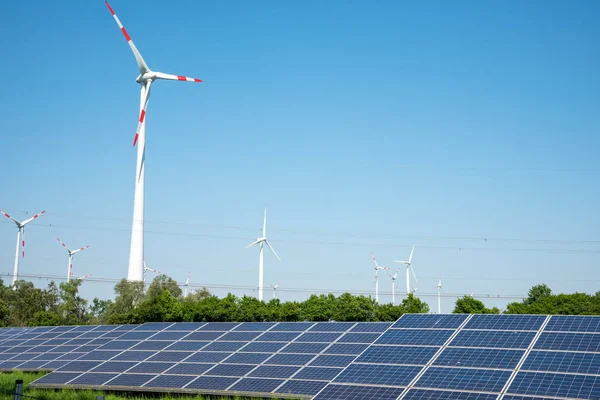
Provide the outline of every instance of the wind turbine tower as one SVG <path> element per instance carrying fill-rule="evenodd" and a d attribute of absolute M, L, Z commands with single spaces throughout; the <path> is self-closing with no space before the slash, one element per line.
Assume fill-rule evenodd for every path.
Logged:
<path fill-rule="evenodd" d="M 379 266 L 373 253 L 371 251 L 371 254 L 375 267 L 374 266 L 375 272 L 374 280 L 375 286 L 375 299 L 378 304 L 378 298 L 378 271 L 381 270 L 389 270 L 389 268 Z"/>
<path fill-rule="evenodd" d="M 184 297 L 187 297 L 187 292 L 189 287 L 189 283 L 191 275 L 191 272 L 189 272 L 184 286 Z"/>
<path fill-rule="evenodd" d="M 273 248 L 267 240 L 266 233 L 266 207 L 264 213 L 264 218 L 262 232 L 262 236 L 257 238 L 254 242 L 245 247 L 248 248 L 258 244 L 260 249 L 259 254 L 259 285 L 258 287 L 259 291 L 258 296 L 259 301 L 263 301 L 263 248 L 265 243 L 275 255 L 279 261 L 281 261 L 279 257 Z"/>
<path fill-rule="evenodd" d="M 441 292 L 442 286 L 441 279 L 440 277 L 438 285 L 436 285 L 437 291 L 438 313 L 439 314 L 441 314 Z"/>
<path fill-rule="evenodd" d="M 407 296 L 411 293 L 410 280 L 410 273 L 412 272 L 414 278 L 417 285 L 418 285 L 418 281 L 417 280 L 416 275 L 412 267 L 412 259 L 415 247 L 414 245 L 413 245 L 408 261 L 394 261 L 406 265 L 406 292 Z M 416 291 L 416 288 L 412 291 Z"/>
<path fill-rule="evenodd" d="M 72 269 L 72 262 L 74 255 L 75 254 L 88 248 L 90 246 L 86 246 L 75 250 L 70 250 L 58 237 L 57 240 L 67 251 L 69 256 L 68 263 L 67 283 L 71 280 L 71 276 L 73 276 Z M 77 279 L 81 279 L 83 278 L 79 278 Z"/>
<path fill-rule="evenodd" d="M 117 16 L 107 1 L 105 2 L 110 12 L 129 45 L 134 55 L 138 66 L 139 72 L 136 82 L 141 85 L 139 121 L 133 143 L 133 147 L 138 143 L 136 169 L 133 219 L 128 274 L 128 281 L 143 281 L 144 269 L 144 196 L 145 172 L 145 117 L 151 90 L 151 86 L 154 81 L 159 79 L 192 82 L 203 82 L 199 79 L 162 73 L 150 70 L 144 60 Z"/>
<path fill-rule="evenodd" d="M 397 276 L 399 272 L 399 268 L 393 275 L 388 274 L 392 281 L 392 304 L 395 305 L 395 290 L 397 287 Z"/>
<path fill-rule="evenodd" d="M 277 291 L 279 284 L 279 283 L 274 284 L 276 285 L 270 285 L 273 290 L 273 293 L 272 298 L 275 299 L 277 298 Z"/>
<path fill-rule="evenodd" d="M 19 251 L 22 246 L 22 256 L 24 259 L 25 253 L 25 246 L 24 229 L 27 224 L 36 219 L 40 216 L 45 213 L 45 210 L 24 221 L 20 222 L 15 219 L 8 214 L 0 210 L 3 215 L 11 220 L 16 224 L 18 229 L 17 238 L 16 250 L 15 257 L 13 275 L 13 279 L 12 283 L 13 287 L 18 279 L 19 257 Z"/>

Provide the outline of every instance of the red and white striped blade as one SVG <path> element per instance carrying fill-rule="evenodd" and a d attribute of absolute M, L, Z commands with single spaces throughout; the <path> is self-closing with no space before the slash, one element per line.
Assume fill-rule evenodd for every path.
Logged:
<path fill-rule="evenodd" d="M 25 245 L 24 228 L 21 228 L 21 236 L 22 254 L 23 259 L 25 255 Z"/>
<path fill-rule="evenodd" d="M 172 80 L 180 81 L 195 82 L 203 82 L 202 80 L 195 78 L 194 78 L 183 76 L 168 74 L 163 73 L 159 72 L 155 72 L 156 76 L 157 79 Z"/>
<path fill-rule="evenodd" d="M 141 103 L 143 104 L 142 110 L 140 111 L 140 115 L 133 143 L 134 148 L 136 146 L 141 130 L 145 120 L 146 112 L 151 92 L 151 81 L 147 81 L 145 88 L 142 93 L 142 99 Z"/>
<path fill-rule="evenodd" d="M 22 227 L 23 226 L 32 221 L 36 219 L 40 216 L 46 212 L 45 210 L 41 212 L 26 220 L 21 223 Z"/>
<path fill-rule="evenodd" d="M 57 242 L 58 240 L 60 244 L 61 243 L 62 246 L 70 252 L 72 251 L 67 247 L 65 243 L 63 242 L 58 238 L 57 237 Z"/>
<path fill-rule="evenodd" d="M 80 248 L 72 252 L 73 254 L 84 250 L 88 248 L 89 248 L 89 246 L 85 246 L 85 247 Z"/>
<path fill-rule="evenodd" d="M 105 1 L 108 8 L 128 43 L 136 59 L 140 73 L 143 74 L 149 71 L 149 69 L 135 45 L 114 11 L 107 1 Z"/>
<path fill-rule="evenodd" d="M 4 215 L 6 217 L 10 219 L 18 225 L 20 225 L 20 223 L 12 217 L 7 213 L 6 213 L 1 210 L 0 209 L 0 213 Z"/>
<path fill-rule="evenodd" d="M 77 279 L 81 280 L 85 279 L 93 275 L 90 273 L 88 274 L 87 274 Z"/>

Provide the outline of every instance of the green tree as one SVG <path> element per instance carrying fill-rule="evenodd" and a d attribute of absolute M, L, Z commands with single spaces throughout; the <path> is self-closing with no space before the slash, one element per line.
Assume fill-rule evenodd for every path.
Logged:
<path fill-rule="evenodd" d="M 133 321 L 137 323 L 152 322 L 178 322 L 182 321 L 183 313 L 183 309 L 182 305 L 177 298 L 173 296 L 169 290 L 164 290 L 160 295 L 149 298 L 145 300 L 138 306 L 134 312 L 134 316 Z"/>
<path fill-rule="evenodd" d="M 307 321 L 330 321 L 334 316 L 337 303 L 337 300 L 333 294 L 325 295 L 323 294 L 318 296 L 313 294 L 307 300 L 300 304 L 302 315 L 301 319 Z"/>
<path fill-rule="evenodd" d="M 402 310 L 403 308 L 403 313 L 428 313 L 430 310 L 429 305 L 425 302 L 421 300 L 412 293 L 410 293 L 407 297 L 402 300 L 401 304 Z"/>
<path fill-rule="evenodd" d="M 500 310 L 495 307 L 491 309 L 485 307 L 484 303 L 481 301 L 476 299 L 469 295 L 465 295 L 464 297 L 457 299 L 453 313 L 478 314 L 499 314 Z"/>
<path fill-rule="evenodd" d="M 375 320 L 383 322 L 386 321 L 395 321 L 401 317 L 404 313 L 404 308 L 400 305 L 394 305 L 387 303 L 389 304 L 381 304 L 376 307 L 375 312 Z"/>
<path fill-rule="evenodd" d="M 542 301 L 551 297 L 552 295 L 552 290 L 545 284 L 540 284 L 532 287 L 528 292 L 528 298 L 524 302 L 527 306 L 539 301 Z"/>
<path fill-rule="evenodd" d="M 375 300 L 369 297 L 362 296 L 354 296 L 349 293 L 344 293 L 337 298 L 334 316 L 335 321 L 371 321 L 375 320 L 375 312 L 376 304 Z"/>
<path fill-rule="evenodd" d="M 123 279 L 114 286 L 115 296 L 115 300 L 109 306 L 106 315 L 107 322 L 111 324 L 122 324 L 131 323 L 133 316 L 133 312 L 136 306 L 140 304 L 145 295 L 144 292 L 144 282 L 130 282 L 125 279 Z"/>
<path fill-rule="evenodd" d="M 58 314 L 65 325 L 86 324 L 88 321 L 88 316 L 86 312 L 88 302 L 80 296 L 78 289 L 82 282 L 80 279 L 74 279 L 67 282 L 60 283 L 59 288 L 59 295 L 60 303 L 58 307 Z"/>
<path fill-rule="evenodd" d="M 149 287 L 147 293 L 148 298 L 158 297 L 165 291 L 169 291 L 173 297 L 178 298 L 182 295 L 182 291 L 177 282 L 171 278 L 166 275 L 162 274 L 155 277 Z"/>

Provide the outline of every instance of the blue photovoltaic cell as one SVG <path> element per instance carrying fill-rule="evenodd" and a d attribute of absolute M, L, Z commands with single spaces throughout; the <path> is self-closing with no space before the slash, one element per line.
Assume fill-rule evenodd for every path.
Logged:
<path fill-rule="evenodd" d="M 155 354 L 155 355 L 148 359 L 148 361 L 160 361 L 177 362 L 181 361 L 185 359 L 189 356 L 193 354 L 192 352 L 178 352 L 162 351 Z"/>
<path fill-rule="evenodd" d="M 44 369 L 41 367 L 49 361 L 41 360 L 39 361 L 28 361 L 23 363 L 18 366 L 18 369 L 23 370 L 37 370 Z"/>
<path fill-rule="evenodd" d="M 227 363 L 242 364 L 259 364 L 271 356 L 271 354 L 265 353 L 236 353 L 227 359 Z"/>
<path fill-rule="evenodd" d="M 376 342 L 376 344 L 416 345 L 435 345 L 442 346 L 447 340 L 455 331 L 449 330 L 400 330 L 390 329 L 379 338 Z"/>
<path fill-rule="evenodd" d="M 209 371 L 204 374 L 208 375 L 231 376 L 241 377 L 245 375 L 257 366 L 255 365 L 233 364 L 219 364 L 213 368 Z"/>
<path fill-rule="evenodd" d="M 92 372 L 94 373 L 86 373 L 81 375 L 73 380 L 69 382 L 69 385 L 101 385 L 113 378 L 119 374 L 109 373 L 98 373 Z"/>
<path fill-rule="evenodd" d="M 451 346 L 474 347 L 485 347 L 506 348 L 527 349 L 537 332 L 526 332 L 494 331 L 461 330 L 449 345 Z"/>
<path fill-rule="evenodd" d="M 166 328 L 165 331 L 173 331 L 177 330 L 182 331 L 192 331 L 197 329 L 201 327 L 205 323 L 193 322 L 178 322 Z"/>
<path fill-rule="evenodd" d="M 167 372 L 171 374 L 190 375 L 199 375 L 205 372 L 209 369 L 215 365 L 213 364 L 189 363 L 178 363 Z"/>
<path fill-rule="evenodd" d="M 147 322 L 141 325 L 140 325 L 135 328 L 134 329 L 138 331 L 159 331 L 164 329 L 171 325 L 173 325 L 173 323 L 169 322 Z"/>
<path fill-rule="evenodd" d="M 319 380 L 330 381 L 336 377 L 343 369 L 343 368 L 316 367 L 315 367 L 305 367 L 297 373 L 294 377 L 296 379 Z"/>
<path fill-rule="evenodd" d="M 555 333 L 543 332 L 538 339 L 533 348 L 537 349 L 558 350 L 575 351 L 600 352 L 600 334 L 570 333 Z"/>
<path fill-rule="evenodd" d="M 153 336 L 151 340 L 167 340 L 171 341 L 178 340 L 191 333 L 192 332 L 171 331 L 168 331 L 164 332 L 160 332 Z"/>
<path fill-rule="evenodd" d="M 328 384 L 313 400 L 363 400 L 367 399 L 388 400 L 396 400 L 398 396 L 402 393 L 404 389 L 397 388 L 370 386 L 346 385 L 342 385 Z"/>
<path fill-rule="evenodd" d="M 240 323 L 234 322 L 210 322 L 197 329 L 200 331 L 222 331 L 220 332 L 228 331 L 234 328 L 239 325 L 240 325 Z"/>
<path fill-rule="evenodd" d="M 161 375 L 144 385 L 144 386 L 148 387 L 167 388 L 182 388 L 190 382 L 195 378 L 194 376 L 176 375 Z"/>
<path fill-rule="evenodd" d="M 600 333 L 600 318 L 596 316 L 565 316 L 553 315 L 543 331 L 554 331 L 577 332 Z"/>
<path fill-rule="evenodd" d="M 188 362 L 196 362 L 215 363 L 219 362 L 231 355 L 233 353 L 227 352 L 207 352 L 201 351 L 194 354 L 185 361 Z"/>
<path fill-rule="evenodd" d="M 543 351 L 531 351 L 525 361 L 519 370 L 540 371 L 569 372 L 573 373 L 600 374 L 600 353 L 575 353 L 565 352 Z"/>
<path fill-rule="evenodd" d="M 310 332 L 344 332 L 348 330 L 353 327 L 357 323 L 351 322 L 319 322 L 309 329 Z"/>
<path fill-rule="evenodd" d="M 329 344 L 327 343 L 291 343 L 281 350 L 281 353 L 311 353 L 315 354 L 319 353 L 325 349 Z"/>
<path fill-rule="evenodd" d="M 364 332 L 381 333 L 388 329 L 393 323 L 381 322 L 360 322 L 348 332 Z"/>
<path fill-rule="evenodd" d="M 502 314 L 498 315 L 490 314 L 474 314 L 464 327 L 466 329 L 480 329 L 503 330 L 538 330 L 546 319 L 546 315 L 508 315 Z"/>
<path fill-rule="evenodd" d="M 114 386 L 123 386 L 138 387 L 143 385 L 151 379 L 157 375 L 143 374 L 121 374 L 109 382 L 107 382 L 107 385 Z"/>
<path fill-rule="evenodd" d="M 490 394 L 466 392 L 443 391 L 437 390 L 410 389 L 404 397 L 405 400 L 497 400 L 498 395 L 494 394 Z"/>
<path fill-rule="evenodd" d="M 438 347 L 422 347 L 400 346 L 371 346 L 362 354 L 356 359 L 356 362 L 367 363 L 390 364 L 408 364 L 425 365 L 439 349 Z"/>
<path fill-rule="evenodd" d="M 156 374 L 161 373 L 172 367 L 176 363 L 158 362 L 142 362 L 133 367 L 126 372 L 133 373 L 149 373 Z"/>
<path fill-rule="evenodd" d="M 289 380 L 275 392 L 279 393 L 288 393 L 306 395 L 315 395 L 323 388 L 327 385 L 327 383 L 318 381 L 298 380 Z"/>
<path fill-rule="evenodd" d="M 105 362 L 99 365 L 98 367 L 94 368 L 94 372 L 124 372 L 137 364 L 137 362 L 109 361 L 110 362 Z"/>
<path fill-rule="evenodd" d="M 268 322 L 247 322 L 243 323 L 239 326 L 233 329 L 232 331 L 257 331 L 262 332 L 266 331 L 273 326 L 277 324 L 276 323 Z"/>
<path fill-rule="evenodd" d="M 347 333 L 338 340 L 339 343 L 371 343 L 375 342 L 380 335 L 380 333 Z"/>
<path fill-rule="evenodd" d="M 73 361 L 58 369 L 62 371 L 68 372 L 75 371 L 85 372 L 99 365 L 101 363 L 97 361 Z"/>
<path fill-rule="evenodd" d="M 220 341 L 251 341 L 261 334 L 261 332 L 228 332 L 223 336 L 218 339 Z"/>
<path fill-rule="evenodd" d="M 517 394 L 523 394 L 544 396 L 573 398 L 584 399 L 600 399 L 600 377 L 596 376 L 547 373 L 519 372 L 508 389 L 506 393 Z"/>
<path fill-rule="evenodd" d="M 278 331 L 289 331 L 300 332 L 305 331 L 315 324 L 311 322 L 280 322 L 274 327 L 269 332 Z"/>
<path fill-rule="evenodd" d="M 297 332 L 273 332 L 269 331 L 271 332 L 267 332 L 260 336 L 259 341 L 276 341 L 289 342 L 293 340 L 301 334 Z"/>
<path fill-rule="evenodd" d="M 424 314 L 404 314 L 391 328 L 426 328 L 449 329 L 454 329 L 459 327 L 465 321 L 468 316 L 467 314 L 450 314 L 446 315 Z"/>
<path fill-rule="evenodd" d="M 442 351 L 435 361 L 433 365 L 446 366 L 469 367 L 498 368 L 499 369 L 513 369 L 515 368 L 525 352 L 524 350 L 506 350 L 488 349 L 466 348 L 452 348 L 448 347 Z"/>
<path fill-rule="evenodd" d="M 235 351 L 239 349 L 245 345 L 247 343 L 241 342 L 214 342 L 210 344 L 203 348 L 203 350 L 210 351 Z"/>
<path fill-rule="evenodd" d="M 50 361 L 46 364 L 44 364 L 44 369 L 56 370 L 64 365 L 65 365 L 70 361 Z"/>
<path fill-rule="evenodd" d="M 93 351 L 85 354 L 80 357 L 79 360 L 93 360 L 106 361 L 119 354 L 121 352 L 116 350 L 111 351 L 103 350 L 95 350 Z"/>
<path fill-rule="evenodd" d="M 323 366 L 340 367 L 344 367 L 350 364 L 355 358 L 355 356 L 350 356 L 328 355 L 320 355 L 309 364 L 311 366 Z"/>
<path fill-rule="evenodd" d="M 422 367 L 367 364 L 350 364 L 335 380 L 336 383 L 344 383 L 367 384 L 379 385 L 400 386 L 405 386 L 419 373 Z"/>
<path fill-rule="evenodd" d="M 242 379 L 229 389 L 235 391 L 257 392 L 268 393 L 276 388 L 284 382 L 284 380 L 272 379 L 248 378 Z"/>
<path fill-rule="evenodd" d="M 294 354 L 277 354 L 265 362 L 265 364 L 293 365 L 304 365 L 314 358 L 314 355 Z"/>
<path fill-rule="evenodd" d="M 131 348 L 133 350 L 161 350 L 165 348 L 170 345 L 170 342 L 164 341 L 158 341 L 150 340 L 148 341 L 143 341 L 136 345 Z"/>
<path fill-rule="evenodd" d="M 548 398 L 547 397 L 541 398 L 543 397 L 527 396 L 510 395 L 506 395 L 501 399 L 506 400 L 548 400 Z"/>
<path fill-rule="evenodd" d="M 36 384 L 65 384 L 69 381 L 80 375 L 80 373 L 66 373 L 54 372 L 49 374 L 42 377 L 35 381 Z"/>
<path fill-rule="evenodd" d="M 464 390 L 473 390 L 493 392 L 499 392 L 507 381 L 513 371 L 492 370 L 478 369 L 429 367 L 414 386 L 421 388 L 434 388 Z"/>
<path fill-rule="evenodd" d="M 196 331 L 181 339 L 181 340 L 188 341 L 211 341 L 216 339 L 224 334 L 223 332 L 207 331 Z"/>
<path fill-rule="evenodd" d="M 116 356 L 111 360 L 114 361 L 142 361 L 155 354 L 155 352 L 149 351 L 126 351 Z"/>
<path fill-rule="evenodd" d="M 289 378 L 298 371 L 302 367 L 294 366 L 281 366 L 261 365 L 256 369 L 249 374 L 249 376 L 254 377 L 284 378 Z"/>
<path fill-rule="evenodd" d="M 238 378 L 218 377 L 200 376 L 185 387 L 187 388 L 195 389 L 214 390 L 225 390 L 235 382 L 239 379 Z"/>
<path fill-rule="evenodd" d="M 125 350 L 130 348 L 134 346 L 140 342 L 131 340 L 127 341 L 114 340 L 105 344 L 100 347 L 99 348 L 99 349 L 104 350 Z"/>
<path fill-rule="evenodd" d="M 119 337 L 119 340 L 143 340 L 148 338 L 157 333 L 153 331 L 134 331 L 132 332 L 128 332 Z"/>
<path fill-rule="evenodd" d="M 5 361 L 1 363 L 0 364 L 0 369 L 11 369 L 15 368 L 23 362 L 21 361 Z"/>
<path fill-rule="evenodd" d="M 244 347 L 243 352 L 262 352 L 273 353 L 278 351 L 288 343 L 274 342 L 253 342 Z"/>
<path fill-rule="evenodd" d="M 341 344 L 335 343 L 325 350 L 324 354 L 332 354 L 353 355 L 357 355 L 363 352 L 369 345 L 367 344 Z"/>
<path fill-rule="evenodd" d="M 176 350 L 191 351 L 195 351 L 199 350 L 204 347 L 211 342 L 205 341 L 177 341 L 179 342 L 175 342 L 168 346 L 167 350 Z"/>

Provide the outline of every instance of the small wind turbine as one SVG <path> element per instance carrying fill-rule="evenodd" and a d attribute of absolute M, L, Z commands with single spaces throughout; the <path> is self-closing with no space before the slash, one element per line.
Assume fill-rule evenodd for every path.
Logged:
<path fill-rule="evenodd" d="M 271 298 L 275 299 L 277 298 L 277 294 L 276 292 L 279 285 L 279 283 L 274 284 L 276 285 L 270 285 L 273 290 L 273 297 Z"/>
<path fill-rule="evenodd" d="M 245 247 L 248 248 L 258 244 L 260 245 L 259 262 L 259 287 L 258 285 L 259 293 L 259 298 L 258 296 L 259 301 L 263 301 L 263 245 L 266 244 L 272 251 L 279 261 L 281 260 L 273 248 L 267 240 L 266 235 L 266 209 L 265 207 L 264 215 L 264 219 L 262 231 L 262 236 L 257 238 L 254 242 Z"/>
<path fill-rule="evenodd" d="M 187 277 L 186 282 L 184 286 L 184 297 L 187 297 L 187 291 L 189 287 L 189 283 L 191 275 L 191 272 L 189 272 Z"/>
<path fill-rule="evenodd" d="M 438 314 L 441 314 L 441 297 L 440 295 L 442 287 L 441 279 L 440 277 L 438 285 L 436 285 L 437 291 L 438 309 Z"/>
<path fill-rule="evenodd" d="M 17 226 L 18 230 L 17 237 L 17 241 L 14 266 L 13 275 L 13 280 L 12 285 L 14 286 L 18 278 L 19 256 L 19 250 L 22 245 L 22 257 L 24 258 L 25 251 L 25 247 L 24 228 L 27 224 L 40 216 L 45 213 L 45 210 L 24 221 L 20 222 L 15 219 L 8 214 L 0 210 L 0 214 L 1 213 L 6 217 L 12 220 Z"/>
<path fill-rule="evenodd" d="M 387 268 L 379 266 L 373 253 L 371 251 L 371 254 L 373 261 L 375 265 L 374 270 L 375 268 L 374 284 L 375 282 L 375 299 L 378 304 L 378 271 L 381 270 L 389 270 L 389 268 Z"/>
<path fill-rule="evenodd" d="M 75 276 L 72 271 L 70 271 L 70 275 L 74 278 L 71 279 L 81 280 L 82 281 L 86 279 L 92 275 L 93 274 L 89 273 L 81 277 L 75 277 Z M 78 292 L 78 288 L 76 288 L 76 292 Z"/>
<path fill-rule="evenodd" d="M 416 283 L 414 290 L 412 290 L 412 292 L 416 292 L 416 288 L 418 285 L 418 281 L 415 273 L 413 268 L 412 267 L 412 259 L 415 247 L 414 245 L 413 245 L 408 261 L 394 261 L 400 263 L 407 265 L 406 266 L 406 292 L 407 296 L 411 293 L 410 282 L 410 272 L 412 272 L 414 278 Z"/>
<path fill-rule="evenodd" d="M 72 272 L 72 260 L 75 253 L 82 251 L 90 247 L 86 246 L 75 250 L 70 250 L 58 237 L 57 240 L 67 251 L 69 256 L 67 279 L 67 282 L 69 282 L 71 278 L 71 276 L 74 276 Z"/>
<path fill-rule="evenodd" d="M 160 275 L 163 273 L 157 270 L 153 269 L 147 267 L 145 261 L 143 263 L 144 270 L 143 271 L 143 281 L 145 284 L 146 275 L 148 271 L 154 272 L 155 273 L 159 275 Z"/>
<path fill-rule="evenodd" d="M 388 276 L 391 278 L 392 282 L 392 304 L 395 305 L 395 290 L 397 287 L 397 281 L 396 283 L 398 272 L 399 274 L 399 269 L 393 274 L 395 275 L 390 275 L 388 272 Z"/>

